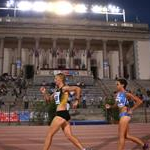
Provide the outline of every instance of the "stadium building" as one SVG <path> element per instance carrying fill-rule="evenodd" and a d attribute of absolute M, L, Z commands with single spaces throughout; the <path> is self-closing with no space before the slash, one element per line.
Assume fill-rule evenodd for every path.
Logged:
<path fill-rule="evenodd" d="M 92 75 L 96 78 L 104 79 L 103 78 L 113 79 L 117 76 L 120 77 L 124 77 L 132 79 L 150 79 L 150 33 L 148 24 L 136 23 L 120 21 L 121 22 L 113 21 L 105 21 L 85 19 L 70 17 L 32 17 L 8 17 L 0 17 L 0 75 L 7 73 L 14 76 L 19 75 L 30 66 L 31 71 L 33 66 L 34 70 L 34 74 L 47 75 L 59 70 L 79 70 L 79 74 L 83 74 Z"/>

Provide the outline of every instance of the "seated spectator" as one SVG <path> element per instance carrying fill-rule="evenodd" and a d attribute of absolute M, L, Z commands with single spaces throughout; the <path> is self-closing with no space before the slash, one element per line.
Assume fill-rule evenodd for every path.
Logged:
<path fill-rule="evenodd" d="M 83 94 L 82 99 L 82 107 L 84 108 L 88 107 L 86 105 L 86 96 L 87 95 Z"/>
<path fill-rule="evenodd" d="M 80 86 L 84 88 L 85 88 L 85 86 L 84 82 L 81 82 Z"/>
<path fill-rule="evenodd" d="M 115 78 L 116 81 L 118 79 L 118 75 L 116 73 Z"/>
<path fill-rule="evenodd" d="M 147 92 L 147 96 L 150 97 L 150 90 L 148 89 L 145 91 Z"/>
<path fill-rule="evenodd" d="M 137 96 L 141 99 L 143 99 L 143 95 L 140 88 L 138 90 L 137 88 L 136 95 Z"/>
<path fill-rule="evenodd" d="M 42 86 L 46 86 L 47 84 L 45 80 L 42 81 Z"/>
<path fill-rule="evenodd" d="M 0 94 L 2 95 L 6 95 L 7 93 L 7 89 L 5 84 L 1 84 L 0 89 Z"/>
<path fill-rule="evenodd" d="M 77 86 L 82 87 L 80 88 L 85 88 L 85 86 L 84 82 L 77 82 Z"/>

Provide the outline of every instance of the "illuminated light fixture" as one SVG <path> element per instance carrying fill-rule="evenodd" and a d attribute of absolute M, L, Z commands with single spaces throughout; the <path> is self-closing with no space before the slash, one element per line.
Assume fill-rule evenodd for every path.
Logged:
<path fill-rule="evenodd" d="M 92 12 L 95 13 L 102 13 L 103 7 L 102 6 L 94 5 L 93 5 L 91 9 Z"/>
<path fill-rule="evenodd" d="M 13 10 L 14 12 L 14 17 L 16 17 L 16 14 L 18 10 L 21 11 L 26 11 L 30 10 L 38 12 L 47 12 L 54 13 L 58 15 L 67 15 L 74 12 L 75 13 L 86 13 L 90 10 L 87 9 L 90 8 L 91 10 L 91 12 L 101 14 L 106 15 L 106 21 L 110 20 L 109 19 L 109 15 L 121 15 L 123 16 L 123 20 L 125 23 L 125 10 L 113 5 L 104 6 L 100 5 L 94 5 L 90 6 L 82 3 L 83 4 L 79 4 L 69 3 L 68 1 L 62 0 L 64 1 L 51 2 L 37 1 L 31 2 L 31 0 L 30 1 L 26 0 L 20 1 L 22 0 L 7 0 L 6 5 L 7 6 L 3 8 L 0 8 L 0 10 Z"/>
<path fill-rule="evenodd" d="M 46 10 L 50 12 L 54 12 L 54 4 L 51 2 L 50 1 L 47 5 L 47 6 Z"/>
<path fill-rule="evenodd" d="M 32 6 L 33 6 L 31 2 L 27 1 L 22 1 L 18 3 L 17 6 L 18 9 L 24 11 L 32 10 Z"/>
<path fill-rule="evenodd" d="M 6 7 L 10 8 L 11 7 L 15 5 L 15 4 L 14 0 L 10 0 L 6 2 Z"/>
<path fill-rule="evenodd" d="M 73 7 L 69 2 L 63 1 L 58 2 L 54 3 L 54 9 L 53 10 L 55 14 L 61 15 L 65 15 L 69 14 L 73 12 Z"/>
<path fill-rule="evenodd" d="M 34 2 L 32 8 L 33 11 L 42 12 L 46 11 L 47 3 L 46 2 L 38 1 L 36 2 Z"/>
<path fill-rule="evenodd" d="M 105 5 L 102 9 L 102 12 L 108 12 L 108 10 L 106 6 Z"/>
<path fill-rule="evenodd" d="M 86 13 L 87 12 L 87 8 L 86 5 L 82 4 L 78 4 L 74 6 L 74 11 L 77 13 Z"/>
<path fill-rule="evenodd" d="M 108 8 L 109 11 L 113 13 L 119 13 L 120 10 L 119 7 L 117 7 L 113 5 L 109 5 Z"/>

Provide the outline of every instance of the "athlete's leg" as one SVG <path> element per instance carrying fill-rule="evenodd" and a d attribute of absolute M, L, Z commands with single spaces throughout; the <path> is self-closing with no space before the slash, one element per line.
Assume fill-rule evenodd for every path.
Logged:
<path fill-rule="evenodd" d="M 142 146 L 144 146 L 144 142 L 140 139 L 136 137 L 130 135 L 129 132 L 129 124 L 127 127 L 126 135 L 126 139 L 130 140 Z"/>
<path fill-rule="evenodd" d="M 43 150 L 49 150 L 52 140 L 53 135 L 59 130 L 61 126 L 65 121 L 65 120 L 60 117 L 56 116 L 56 118 L 55 116 L 49 128 L 47 136 L 45 140 L 45 142 Z"/>
<path fill-rule="evenodd" d="M 118 131 L 119 137 L 118 150 L 123 150 L 125 145 L 125 139 L 127 130 L 128 124 L 130 120 L 130 117 L 124 116 L 123 118 L 122 116 L 119 122 L 119 130 Z"/>
<path fill-rule="evenodd" d="M 82 144 L 80 142 L 72 133 L 71 127 L 69 122 L 67 121 L 62 125 L 62 129 L 66 137 L 77 147 L 81 150 L 84 150 L 84 148 Z"/>

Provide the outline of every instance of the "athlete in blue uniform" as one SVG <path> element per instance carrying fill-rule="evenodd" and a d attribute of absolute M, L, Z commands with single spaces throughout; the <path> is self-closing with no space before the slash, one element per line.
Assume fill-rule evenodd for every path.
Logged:
<path fill-rule="evenodd" d="M 142 100 L 130 93 L 129 93 L 125 90 L 127 85 L 127 81 L 124 79 L 117 79 L 117 85 L 116 102 L 115 104 L 111 106 L 112 105 L 106 104 L 105 108 L 106 107 L 108 109 L 116 107 L 120 108 L 119 109 L 119 118 L 120 116 L 119 125 L 119 130 L 118 128 L 119 137 L 118 150 L 124 150 L 125 144 L 125 139 L 131 140 L 132 141 L 136 143 L 141 145 L 143 149 L 144 150 L 148 150 L 148 144 L 143 142 L 143 141 L 138 138 L 135 137 L 130 135 L 129 132 L 129 122 L 131 119 L 132 111 L 133 111 L 142 104 Z M 134 106 L 131 108 L 129 108 L 129 103 L 128 98 L 129 100 L 131 99 L 135 101 Z"/>

